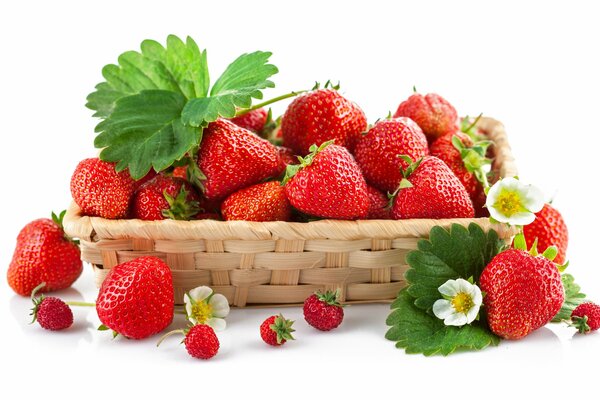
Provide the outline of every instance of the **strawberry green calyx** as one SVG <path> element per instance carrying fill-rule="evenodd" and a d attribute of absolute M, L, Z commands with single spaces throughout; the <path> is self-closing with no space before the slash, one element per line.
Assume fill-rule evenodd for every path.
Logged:
<path fill-rule="evenodd" d="M 295 340 L 291 333 L 295 331 L 292 327 L 294 321 L 285 319 L 281 313 L 275 319 L 273 324 L 269 325 L 270 329 L 276 333 L 277 337 L 277 343 L 280 344 L 285 340 Z"/>
<path fill-rule="evenodd" d="M 61 211 L 58 215 L 52 211 L 51 215 L 51 220 L 55 223 L 64 231 L 63 221 L 66 214 L 66 210 Z M 79 245 L 79 240 L 74 239 L 70 237 L 65 233 L 64 236 L 65 240 L 69 241 L 77 245 Z"/>
<path fill-rule="evenodd" d="M 188 201 L 187 199 L 189 192 L 182 186 L 180 191 L 176 197 L 173 197 L 168 194 L 166 190 L 163 193 L 165 199 L 169 205 L 169 210 L 162 210 L 162 215 L 167 218 L 175 220 L 189 220 L 200 211 L 199 204 L 197 201 Z"/>
<path fill-rule="evenodd" d="M 473 173 L 477 180 L 482 184 L 484 188 L 490 187 L 487 176 L 487 171 L 483 168 L 488 165 L 491 165 L 492 161 L 486 157 L 487 149 L 492 142 L 487 140 L 482 140 L 476 141 L 474 145 L 470 147 L 464 145 L 458 136 L 454 136 L 452 139 L 452 143 L 457 150 L 459 151 L 465 167 L 469 172 Z"/>
<path fill-rule="evenodd" d="M 540 255 L 537 249 L 538 243 L 537 237 L 532 245 L 528 250 L 524 233 L 521 230 L 515 237 L 513 241 L 513 248 L 527 252 L 534 257 Z M 556 246 L 549 246 L 542 254 L 542 256 L 552 262 L 556 257 L 558 253 L 558 250 Z M 568 265 L 568 261 L 566 264 L 557 266 L 562 273 Z"/>
<path fill-rule="evenodd" d="M 476 142 L 482 140 L 482 135 L 477 133 L 477 125 L 479 121 L 483 115 L 481 112 L 474 120 L 468 116 L 461 119 L 460 126 L 460 131 L 470 136 L 472 140 Z"/>
<path fill-rule="evenodd" d="M 581 317 L 572 317 L 572 322 L 568 325 L 575 327 L 578 331 L 579 333 L 584 334 L 588 333 L 592 330 L 588 323 L 588 317 L 589 316 L 585 315 Z"/>
<path fill-rule="evenodd" d="M 314 144 L 309 147 L 310 153 L 304 157 L 298 156 L 299 164 L 291 165 L 287 165 L 286 172 L 281 184 L 283 186 L 303 168 L 308 166 L 312 164 L 316 156 L 327 147 L 336 140 L 331 140 L 325 142 L 318 146 Z"/>
<path fill-rule="evenodd" d="M 400 167 L 400 170 L 403 177 L 398 186 L 396 190 L 392 193 L 388 193 L 388 199 L 390 200 L 388 206 L 391 208 L 395 198 L 398 194 L 400 190 L 413 187 L 412 183 L 408 179 L 413 172 L 419 167 L 423 160 L 423 157 L 415 161 L 411 160 L 413 159 L 407 155 L 400 155 L 396 156 L 400 158 L 408 164 L 407 168 Z"/>
<path fill-rule="evenodd" d="M 334 306 L 342 307 L 338 300 L 339 296 L 339 290 L 335 290 L 337 291 L 327 291 L 323 293 L 319 291 L 315 293 L 315 294 L 319 300 L 329 305 Z"/>
<path fill-rule="evenodd" d="M 325 89 L 339 90 L 341 86 L 339 80 L 338 83 L 334 85 L 331 81 L 332 80 L 327 80 L 324 86 L 323 87 Z M 321 86 L 320 82 L 315 82 L 315 84 L 311 90 L 313 91 L 315 90 L 319 90 L 321 87 Z"/>

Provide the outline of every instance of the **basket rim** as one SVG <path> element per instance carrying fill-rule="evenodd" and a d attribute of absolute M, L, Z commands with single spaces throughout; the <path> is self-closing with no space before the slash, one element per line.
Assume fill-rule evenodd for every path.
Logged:
<path fill-rule="evenodd" d="M 130 238 L 176 240 L 271 240 L 275 239 L 298 240 L 323 239 L 342 240 L 355 240 L 368 238 L 387 239 L 402 237 L 422 238 L 427 237 L 434 226 L 449 228 L 453 223 L 467 226 L 471 223 L 476 223 L 485 230 L 493 229 L 497 231 L 500 237 L 509 237 L 515 234 L 516 230 L 503 224 L 492 224 L 488 218 L 424 219 L 390 220 L 359 220 L 355 221 L 335 220 L 323 220 L 307 222 L 288 222 L 278 221 L 268 222 L 204 220 L 188 221 L 163 220 L 159 221 L 144 221 L 137 219 L 112 220 L 81 215 L 81 210 L 73 201 L 66 213 L 63 223 L 65 231 L 69 236 L 92 242 L 107 239 L 121 239 Z M 517 175 L 517 169 L 503 124 L 493 118 L 482 117 L 477 125 L 487 134 L 494 143 L 495 157 L 493 167 L 498 172 L 500 177 L 513 176 Z"/>

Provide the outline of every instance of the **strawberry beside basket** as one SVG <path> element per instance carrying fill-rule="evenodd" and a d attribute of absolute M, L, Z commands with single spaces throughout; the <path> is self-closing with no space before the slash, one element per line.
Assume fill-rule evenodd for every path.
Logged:
<path fill-rule="evenodd" d="M 81 215 L 79 208 L 73 203 L 64 218 L 64 226 L 66 234 L 80 239 L 82 259 L 92 264 L 98 287 L 113 266 L 141 256 L 153 255 L 163 259 L 172 270 L 176 301 L 182 301 L 184 292 L 201 285 L 211 286 L 216 292 L 224 294 L 233 306 L 299 304 L 317 290 L 339 290 L 341 303 L 390 302 L 405 285 L 403 274 L 407 268 L 405 258 L 408 252 L 416 248 L 419 239 L 427 238 L 433 225 L 449 228 L 454 222 L 466 226 L 473 222 L 481 226 L 485 231 L 493 229 L 508 243 L 516 232 L 504 225 L 491 224 L 487 218 L 463 219 L 364 220 L 354 221 L 323 220 L 304 223 L 298 222 L 263 222 L 202 220 L 194 221 L 164 220 L 160 221 L 112 220 Z M 480 118 L 478 125 L 494 143 L 492 149 L 494 160 L 492 168 L 497 177 L 516 176 L 517 171 L 505 130 L 501 123 L 491 118 Z"/>

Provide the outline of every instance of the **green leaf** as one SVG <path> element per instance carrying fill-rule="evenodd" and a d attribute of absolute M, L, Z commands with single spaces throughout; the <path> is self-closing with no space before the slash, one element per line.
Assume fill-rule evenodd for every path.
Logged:
<path fill-rule="evenodd" d="M 407 255 L 406 260 L 410 267 L 405 275 L 409 285 L 407 290 L 410 295 L 415 298 L 414 303 L 417 307 L 427 311 L 431 309 L 435 301 L 441 297 L 438 288 L 449 279 L 463 278 L 467 281 L 470 277 L 477 283 L 484 268 L 504 247 L 503 241 L 499 239 L 497 233 L 493 230 L 485 232 L 476 224 L 470 224 L 468 229 L 458 224 L 453 224 L 449 231 L 439 227 L 432 228 L 429 239 L 419 241 L 417 250 L 412 251 Z"/>
<path fill-rule="evenodd" d="M 586 295 L 580 292 L 581 289 L 579 285 L 575 283 L 573 275 L 568 274 L 563 274 L 561 278 L 565 292 L 565 299 L 563 304 L 560 310 L 556 316 L 552 320 L 552 322 L 560 322 L 564 320 L 569 320 L 571 316 L 572 311 L 580 304 L 584 302 Z"/>
<path fill-rule="evenodd" d="M 96 137 L 95 144 L 96 148 L 103 148 L 100 158 L 106 161 L 118 163 L 116 167 L 118 171 L 128 168 L 133 179 L 139 179 L 146 175 L 152 166 L 158 172 L 172 165 L 174 161 L 183 157 L 190 148 L 199 142 L 201 133 L 200 129 L 184 126 L 181 121 L 180 116 L 186 100 L 184 96 L 180 93 L 161 90 L 149 90 L 119 99 L 110 117 L 97 125 L 96 130 L 100 134 Z"/>
<path fill-rule="evenodd" d="M 141 52 L 128 51 L 120 55 L 118 59 L 118 65 L 112 64 L 106 65 L 101 72 L 105 81 L 98 84 L 95 91 L 88 96 L 86 106 L 95 111 L 94 117 L 108 118 L 115 108 L 117 100 L 130 95 L 137 94 L 145 90 L 165 90 L 179 93 L 187 99 L 207 96 L 209 85 L 209 76 L 206 55 L 206 51 L 200 51 L 196 43 L 189 36 L 185 42 L 171 34 L 167 39 L 166 48 L 154 40 L 147 40 L 141 43 Z"/>
<path fill-rule="evenodd" d="M 446 356 L 457 350 L 479 350 L 492 345 L 496 345 L 500 342 L 500 338 L 494 335 L 477 321 L 469 325 L 458 327 L 444 325 L 443 321 L 431 315 L 414 305 L 413 299 L 405 288 L 399 294 L 397 300 L 391 305 L 392 311 L 386 322 L 390 328 L 386 334 L 387 339 L 396 342 L 396 347 L 405 349 L 406 353 L 413 354 L 419 353 L 428 356 L 438 354 Z"/>
<path fill-rule="evenodd" d="M 253 99 L 263 99 L 262 90 L 274 87 L 274 83 L 268 79 L 279 71 L 274 65 L 268 64 L 268 60 L 272 53 L 258 51 L 250 54 L 243 54 L 231 63 L 215 83 L 210 93 L 210 97 L 191 99 L 183 110 L 182 119 L 184 124 L 197 127 L 204 126 L 208 123 L 216 120 L 219 116 L 229 118 L 234 117 L 238 108 L 250 108 Z"/>

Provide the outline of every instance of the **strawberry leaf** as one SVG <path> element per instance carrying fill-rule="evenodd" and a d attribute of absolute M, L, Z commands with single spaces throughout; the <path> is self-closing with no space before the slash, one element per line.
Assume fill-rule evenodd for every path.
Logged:
<path fill-rule="evenodd" d="M 580 304 L 584 302 L 586 295 L 582 293 L 579 285 L 575 283 L 573 275 L 567 274 L 563 274 L 561 278 L 565 292 L 565 300 L 558 314 L 553 318 L 551 322 L 561 322 L 570 319 L 572 311 Z"/>
<path fill-rule="evenodd" d="M 250 54 L 243 54 L 230 64 L 211 89 L 210 97 L 198 98 L 190 100 L 183 111 L 182 120 L 184 124 L 196 127 L 204 126 L 208 123 L 216 120 L 219 116 L 229 118 L 234 117 L 238 108 L 249 108 L 252 103 L 252 98 L 263 99 L 262 90 L 274 87 L 274 83 L 267 79 L 279 71 L 274 65 L 268 64 L 268 60 L 272 53 L 258 51 Z"/>
<path fill-rule="evenodd" d="M 185 98 L 181 93 L 161 90 L 148 90 L 118 100 L 110 117 L 97 125 L 96 130 L 99 134 L 95 141 L 95 147 L 103 149 L 99 157 L 106 161 L 118 163 L 115 168 L 119 171 L 129 168 L 129 172 L 134 179 L 139 179 L 146 175 L 152 167 L 158 172 L 172 165 L 174 161 L 183 157 L 190 148 L 200 141 L 201 131 L 197 128 L 184 126 L 181 121 L 180 116 L 185 103 Z"/>
<path fill-rule="evenodd" d="M 498 345 L 500 339 L 477 321 L 471 324 L 460 327 L 446 326 L 443 321 L 414 305 L 414 299 L 409 293 L 407 289 L 403 289 L 391 306 L 392 311 L 385 323 L 390 327 L 386 334 L 387 339 L 396 342 L 396 347 L 405 349 L 406 353 L 413 354 L 423 354 L 427 356 L 438 354 L 446 356 L 457 350 L 480 350 L 491 345 Z"/>
<path fill-rule="evenodd" d="M 454 223 L 448 231 L 440 227 L 433 227 L 428 240 L 420 240 L 418 244 L 418 250 L 412 251 L 407 255 L 406 260 L 410 267 L 405 274 L 409 286 L 407 291 L 414 299 L 415 306 L 426 311 L 430 310 L 437 299 L 442 298 L 437 288 L 450 279 L 461 278 L 478 282 L 481 273 L 490 260 L 503 249 L 504 243 L 493 229 L 486 233 L 476 224 L 470 224 L 468 228 Z"/>
<path fill-rule="evenodd" d="M 95 111 L 94 117 L 108 118 L 115 108 L 117 100 L 123 97 L 139 93 L 145 90 L 162 90 L 171 91 L 182 94 L 186 99 L 208 96 L 209 76 L 206 55 L 206 51 L 201 51 L 192 38 L 188 37 L 185 42 L 171 34 L 167 39 L 166 48 L 154 40 L 145 40 L 141 45 L 141 52 L 129 51 L 120 55 L 118 59 L 118 65 L 112 64 L 106 65 L 101 72 L 105 81 L 98 84 L 95 91 L 88 96 L 86 106 Z"/>

